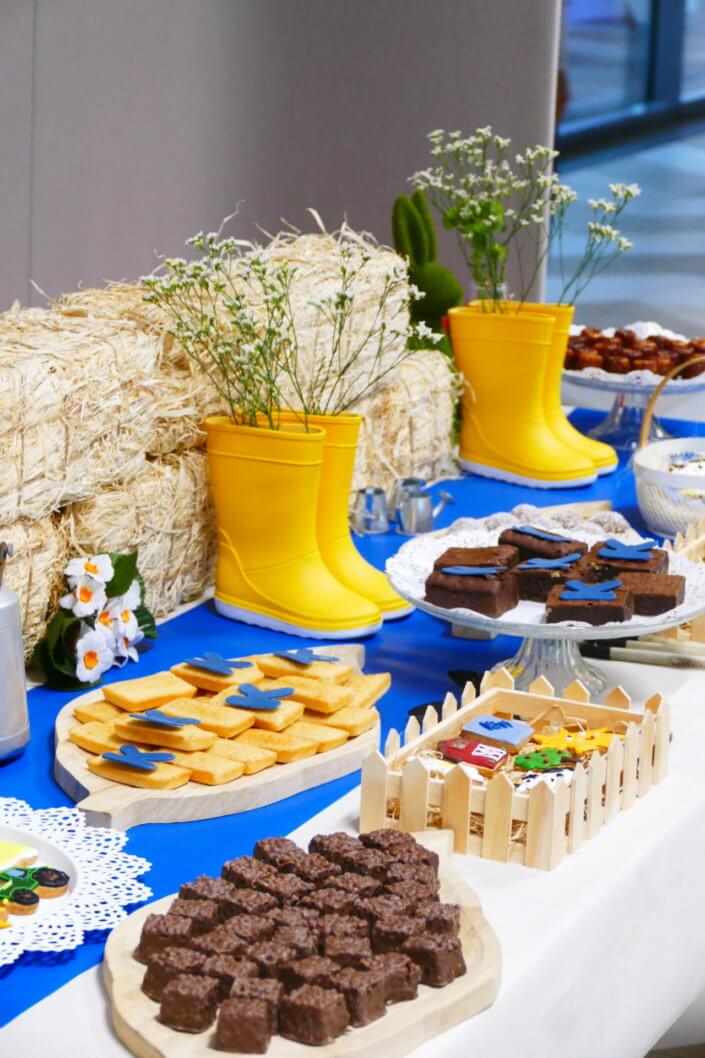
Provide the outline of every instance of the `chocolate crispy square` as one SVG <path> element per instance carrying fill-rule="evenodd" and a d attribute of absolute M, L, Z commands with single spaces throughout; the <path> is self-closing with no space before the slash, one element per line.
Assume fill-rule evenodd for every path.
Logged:
<path fill-rule="evenodd" d="M 406 1001 L 416 998 L 421 977 L 421 968 L 408 956 L 397 951 L 373 956 L 371 967 L 371 972 L 378 972 L 383 975 L 386 1001 L 391 1003 L 396 1002 Z"/>
<path fill-rule="evenodd" d="M 368 875 L 381 881 L 385 880 L 388 861 L 387 856 L 378 850 L 371 848 L 367 848 L 359 844 L 356 848 L 342 853 L 338 861 L 345 872 Z"/>
<path fill-rule="evenodd" d="M 460 928 L 460 907 L 456 904 L 429 902 L 428 904 L 419 906 L 418 911 L 419 917 L 424 919 L 427 931 L 434 933 L 449 933 L 457 935 Z"/>
<path fill-rule="evenodd" d="M 266 1002 L 261 999 L 246 997 L 235 997 L 226 1000 L 221 1006 L 216 1027 L 215 1046 L 218 1050 L 238 1053 L 263 1054 L 267 1051 L 272 1037 L 271 1012 Z"/>
<path fill-rule="evenodd" d="M 300 902 L 300 906 L 313 908 L 323 915 L 331 913 L 344 914 L 353 913 L 357 899 L 354 894 L 337 889 L 325 887 L 316 891 L 307 894 Z"/>
<path fill-rule="evenodd" d="M 269 939 L 274 931 L 275 925 L 270 917 L 254 915 L 238 915 L 227 921 L 230 932 L 241 938 L 247 943 L 252 943 Z"/>
<path fill-rule="evenodd" d="M 158 951 L 149 957 L 146 971 L 142 983 L 142 991 L 152 1000 L 159 1002 L 163 991 L 170 980 L 182 974 L 196 974 L 200 973 L 206 957 L 201 954 L 186 948 L 171 947 Z"/>
<path fill-rule="evenodd" d="M 217 981 L 210 977 L 183 974 L 170 980 L 162 992 L 159 1017 L 162 1023 L 178 1031 L 197 1033 L 205 1031 L 214 1021 L 219 999 L 219 986 Z"/>
<path fill-rule="evenodd" d="M 437 892 L 440 884 L 437 875 L 432 867 L 426 864 L 397 861 L 388 866 L 386 881 L 387 885 L 403 882 L 417 882 L 430 888 Z"/>
<path fill-rule="evenodd" d="M 402 862 L 406 864 L 418 864 L 430 866 L 435 874 L 438 875 L 439 863 L 439 855 L 435 852 L 414 841 L 413 845 L 402 849 L 392 848 L 388 853 L 389 862 Z"/>
<path fill-rule="evenodd" d="M 253 978 L 258 976 L 258 968 L 255 963 L 250 960 L 236 958 L 230 955 L 219 954 L 210 956 L 204 962 L 200 972 L 207 976 L 215 978 L 218 982 L 220 999 L 226 998 L 229 994 L 235 980 L 243 978 Z"/>
<path fill-rule="evenodd" d="M 319 930 L 320 913 L 316 908 L 297 906 L 278 907 L 267 913 L 267 917 L 270 917 L 277 927 L 281 926 L 302 927 L 315 931 Z"/>
<path fill-rule="evenodd" d="M 383 852 L 387 852 L 396 846 L 415 845 L 416 843 L 412 835 L 402 831 L 398 831 L 391 829 L 384 828 L 363 833 L 360 837 L 361 843 L 368 847 L 375 848 Z"/>
<path fill-rule="evenodd" d="M 247 949 L 248 957 L 257 964 L 260 974 L 265 977 L 279 978 L 284 967 L 296 957 L 294 949 L 282 943 L 271 941 L 262 941 L 251 946 Z"/>
<path fill-rule="evenodd" d="M 371 897 L 379 894 L 382 890 L 382 882 L 376 878 L 366 874 L 359 874 L 347 871 L 335 877 L 330 881 L 329 885 L 334 888 L 342 890 L 362 898 Z"/>
<path fill-rule="evenodd" d="M 220 902 L 222 917 L 227 918 L 237 915 L 251 915 L 260 916 L 280 907 L 275 897 L 268 893 L 253 889 L 241 889 L 231 886 L 232 895 L 224 897 Z"/>
<path fill-rule="evenodd" d="M 407 954 L 420 967 L 422 983 L 437 987 L 445 986 L 466 971 L 460 940 L 456 937 L 445 933 L 443 934 L 422 934 L 409 938 L 402 947 L 403 954 Z"/>
<path fill-rule="evenodd" d="M 345 967 L 353 967 L 357 969 L 363 969 L 368 968 L 372 954 L 372 949 L 369 938 L 363 935 L 345 934 L 330 934 L 324 938 L 323 945 L 324 956 L 332 959 L 339 965 Z"/>
<path fill-rule="evenodd" d="M 370 928 L 366 918 L 355 915 L 347 915 L 332 913 L 321 916 L 318 922 L 319 930 L 322 938 L 332 935 L 346 935 L 369 936 Z"/>
<path fill-rule="evenodd" d="M 386 980 L 383 972 L 345 968 L 337 976 L 334 983 L 337 990 L 341 992 L 345 1000 L 352 1026 L 365 1026 L 382 1016 L 386 1011 Z"/>
<path fill-rule="evenodd" d="M 185 883 L 179 888 L 179 898 L 194 900 L 211 900 L 216 902 L 220 909 L 221 918 L 228 917 L 227 902 L 235 891 L 235 887 L 223 878 L 212 878 L 203 874 L 191 882 Z"/>
<path fill-rule="evenodd" d="M 283 998 L 280 1010 L 280 1033 L 285 1037 L 308 1045 L 325 1045 L 330 1043 L 345 1030 L 350 1020 L 346 1004 L 342 995 L 336 991 L 324 989 L 313 985 L 303 985 Z"/>
<path fill-rule="evenodd" d="M 202 953 L 207 956 L 214 955 L 230 955 L 236 957 L 244 957 L 247 952 L 247 942 L 229 928 L 231 920 L 227 921 L 208 933 L 191 938 L 188 945 L 191 949 Z"/>
<path fill-rule="evenodd" d="M 193 934 L 204 933 L 214 928 L 220 921 L 220 912 L 217 901 L 196 899 L 192 900 L 178 897 L 171 904 L 168 910 L 168 914 L 180 916 L 191 920 L 193 927 Z"/>
<path fill-rule="evenodd" d="M 335 832 L 328 835 L 315 835 L 309 843 L 309 852 L 318 854 L 334 862 L 339 862 L 340 855 L 345 851 L 353 851 L 360 846 L 360 842 L 355 838 L 344 832 Z"/>
<path fill-rule="evenodd" d="M 316 853 L 303 854 L 297 861 L 292 871 L 304 880 L 317 886 L 325 884 L 333 884 L 331 880 L 342 873 L 342 869 L 339 864 L 335 863 L 321 855 Z"/>
<path fill-rule="evenodd" d="M 255 844 L 253 851 L 254 858 L 259 859 L 272 865 L 277 866 L 279 860 L 282 855 L 300 855 L 303 851 L 293 840 L 281 837 L 273 837 L 258 840 Z"/>
<path fill-rule="evenodd" d="M 412 937 L 417 935 L 424 930 L 425 922 L 409 915 L 397 915 L 383 918 L 374 923 L 371 932 L 371 938 L 372 948 L 375 954 L 383 954 L 387 952 L 399 951 L 404 943 Z"/>
<path fill-rule="evenodd" d="M 405 903 L 408 908 L 412 908 L 417 904 L 432 899 L 437 898 L 437 891 L 434 886 L 412 881 L 404 881 L 385 885 L 384 894 L 399 896 Z"/>
<path fill-rule="evenodd" d="M 222 877 L 227 881 L 240 888 L 247 888 L 262 889 L 261 882 L 265 879 L 277 879 L 277 873 L 274 868 L 262 861 L 249 856 L 241 856 L 225 863 L 221 871 Z"/>
<path fill-rule="evenodd" d="M 284 991 L 282 983 L 278 980 L 271 978 L 238 978 L 233 982 L 231 993 L 232 998 L 247 998 L 263 1000 L 267 1005 L 272 1034 L 277 1031 L 278 1019 L 278 1010 Z"/>
<path fill-rule="evenodd" d="M 149 914 L 144 922 L 139 943 L 134 955 L 137 962 L 146 963 L 151 955 L 168 947 L 179 946 L 190 946 L 190 942 L 194 934 L 194 926 L 190 919 L 174 915 Z"/>
<path fill-rule="evenodd" d="M 316 955 L 301 959 L 293 960 L 283 967 L 280 976 L 286 990 L 295 989 L 305 984 L 326 987 L 330 984 L 331 978 L 337 974 L 340 968 L 339 964 L 329 957 L 319 955 Z"/>
<path fill-rule="evenodd" d="M 272 938 L 274 942 L 283 944 L 292 949 L 297 959 L 308 957 L 318 952 L 319 938 L 318 930 L 311 929 L 304 926 L 288 926 L 284 925 L 277 928 Z"/>
<path fill-rule="evenodd" d="M 355 906 L 355 914 L 364 918 L 371 923 L 389 915 L 404 914 L 408 909 L 407 901 L 398 896 L 386 893 L 379 896 L 358 901 Z"/>

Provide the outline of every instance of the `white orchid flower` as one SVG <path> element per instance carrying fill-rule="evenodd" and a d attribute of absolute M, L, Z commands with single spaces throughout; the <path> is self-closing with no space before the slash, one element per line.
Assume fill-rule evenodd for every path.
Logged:
<path fill-rule="evenodd" d="M 105 606 L 97 612 L 95 620 L 95 630 L 104 636 L 104 637 L 114 650 L 116 641 L 116 632 L 114 618 L 107 601 Z"/>
<path fill-rule="evenodd" d="M 111 581 L 114 575 L 113 565 L 108 554 L 101 554 L 90 557 L 70 559 L 63 573 L 68 577 L 79 579 L 87 576 L 105 585 Z"/>
<path fill-rule="evenodd" d="M 75 616 L 84 617 L 92 615 L 102 610 L 106 602 L 106 595 L 104 585 L 91 577 L 85 576 L 77 579 L 73 585 L 73 590 L 60 599 L 60 607 L 72 610 Z"/>
<path fill-rule="evenodd" d="M 83 633 L 76 643 L 76 676 L 83 683 L 94 683 L 114 664 L 115 656 L 112 648 L 102 633 L 83 625 Z"/>
<path fill-rule="evenodd" d="M 126 636 L 118 636 L 116 640 L 116 662 L 119 667 L 123 667 L 128 660 L 138 662 L 139 656 L 135 646 L 145 637 L 139 628 L 134 636 L 131 640 Z"/>
<path fill-rule="evenodd" d="M 139 582 L 136 578 L 121 598 L 123 609 L 135 610 L 140 604 L 142 595 L 142 590 Z"/>
<path fill-rule="evenodd" d="M 126 638 L 132 641 L 139 631 L 139 625 L 134 611 L 125 605 L 125 596 L 112 600 L 109 604 L 109 608 L 112 620 L 112 626 L 117 640 Z"/>

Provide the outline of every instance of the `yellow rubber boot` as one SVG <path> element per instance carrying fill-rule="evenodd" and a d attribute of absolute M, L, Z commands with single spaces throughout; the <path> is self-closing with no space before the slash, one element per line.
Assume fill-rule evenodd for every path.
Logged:
<path fill-rule="evenodd" d="M 366 561 L 357 550 L 351 538 L 349 526 L 348 505 L 361 422 L 361 416 L 350 414 L 332 415 L 308 415 L 308 423 L 324 429 L 326 436 L 323 448 L 323 463 L 317 515 L 317 538 L 322 557 L 331 572 L 342 584 L 373 602 L 381 611 L 383 620 L 392 620 L 407 616 L 415 609 L 394 592 L 385 575 Z M 282 412 L 281 422 L 301 422 L 303 413 L 295 412 Z"/>
<path fill-rule="evenodd" d="M 330 639 L 354 638 L 376 632 L 382 624 L 380 610 L 373 603 L 343 586 L 326 567 L 317 543 L 316 520 L 325 433 L 315 425 L 308 431 L 294 423 L 279 430 L 234 425 L 226 415 L 206 418 L 207 448 L 211 485 L 218 528 L 218 552 L 215 601 L 217 612 L 233 619 L 298 635 Z"/>
<path fill-rule="evenodd" d="M 551 351 L 553 317 L 521 312 L 494 312 L 471 306 L 449 309 L 452 346 L 457 365 L 466 380 L 462 404 L 460 461 L 464 468 L 481 475 L 535 487 L 564 488 L 586 485 L 595 481 L 597 472 L 593 463 L 557 439 L 547 422 L 544 409 L 545 376 Z"/>

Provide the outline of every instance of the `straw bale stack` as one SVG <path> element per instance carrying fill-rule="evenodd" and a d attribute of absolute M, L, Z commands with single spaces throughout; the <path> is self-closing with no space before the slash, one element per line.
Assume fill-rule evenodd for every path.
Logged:
<path fill-rule="evenodd" d="M 451 371 L 447 357 L 438 350 L 423 350 L 414 353 L 390 376 L 385 385 L 349 409 L 364 416 L 354 473 L 353 490 L 374 484 L 388 488 L 396 477 L 415 475 L 430 479 L 456 473 L 452 458 L 451 432 L 458 387 L 457 376 Z"/>
<path fill-rule="evenodd" d="M 30 656 L 35 644 L 44 633 L 48 617 L 55 609 L 64 587 L 63 571 L 68 556 L 66 534 L 58 519 L 50 516 L 37 521 L 20 520 L 9 526 L 0 526 L 0 539 L 14 545 L 14 555 L 7 563 L 3 580 L 7 587 L 16 592 L 19 598 L 25 655 Z"/>
<path fill-rule="evenodd" d="M 127 480 L 139 471 L 147 442 L 154 430 L 154 374 L 157 362 L 158 340 L 128 324 L 109 320 L 93 321 L 70 319 L 50 310 L 10 311 L 0 315 L 0 464 L 4 470 L 0 482 L 0 524 L 10 524 L 20 518 L 41 518 L 67 503 L 93 494 L 105 484 Z"/>
<path fill-rule="evenodd" d="M 109 486 L 90 499 L 69 506 L 64 518 L 71 554 L 139 551 L 139 568 L 145 582 L 147 605 L 157 617 L 164 616 L 181 603 L 199 596 L 214 581 L 215 527 L 209 499 L 206 457 L 204 452 L 190 451 L 151 461 L 144 459 L 140 473 L 124 486 Z"/>
<path fill-rule="evenodd" d="M 199 427 L 206 415 L 226 411 L 224 403 L 209 380 L 175 342 L 172 334 L 167 331 L 168 321 L 159 307 L 144 301 L 145 288 L 139 284 L 115 283 L 103 289 L 87 289 L 63 295 L 54 302 L 55 309 L 66 317 L 100 321 L 126 322 L 158 340 L 159 348 L 154 375 L 154 409 L 153 429 L 144 449 L 148 455 L 162 455 L 200 446 L 206 439 Z"/>

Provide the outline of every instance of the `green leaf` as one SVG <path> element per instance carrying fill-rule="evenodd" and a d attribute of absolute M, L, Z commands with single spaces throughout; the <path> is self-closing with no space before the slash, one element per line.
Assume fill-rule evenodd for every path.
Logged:
<path fill-rule="evenodd" d="M 147 639 L 156 639 L 158 636 L 155 620 L 150 611 L 141 603 L 134 612 L 141 630 Z"/>
<path fill-rule="evenodd" d="M 48 687 L 60 690 L 73 690 L 86 689 L 97 684 L 86 685 L 76 678 L 75 645 L 80 628 L 81 621 L 72 614 L 65 611 L 59 611 L 51 620 L 45 636 L 36 646 L 33 654 L 34 662 L 44 675 Z"/>
<path fill-rule="evenodd" d="M 129 554 L 110 554 L 114 572 L 113 578 L 106 586 L 106 594 L 108 598 L 114 598 L 123 595 L 129 588 L 137 574 L 137 565 L 138 553 L 136 551 Z"/>

